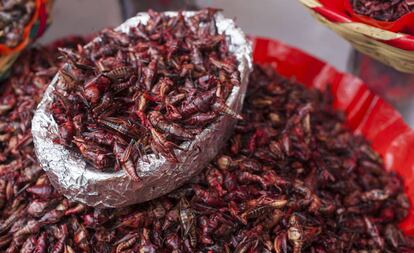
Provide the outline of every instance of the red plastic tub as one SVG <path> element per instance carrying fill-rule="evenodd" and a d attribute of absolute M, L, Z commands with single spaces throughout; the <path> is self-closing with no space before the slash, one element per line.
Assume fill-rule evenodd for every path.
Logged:
<path fill-rule="evenodd" d="M 359 79 L 352 75 L 338 71 L 328 64 L 297 49 L 278 41 L 262 38 L 252 38 L 254 47 L 254 62 L 259 63 L 271 63 L 281 75 L 293 78 L 307 86 L 323 89 L 329 86 L 333 94 L 335 108 L 344 111 L 347 117 L 347 124 L 355 134 L 360 134 L 370 141 L 374 149 L 383 157 L 386 169 L 395 171 L 404 179 L 405 191 L 412 205 L 414 204 L 414 154 L 411 150 L 414 145 L 414 132 L 404 121 L 400 113 L 374 93 Z M 414 235 L 414 205 L 408 216 L 401 224 L 402 229 L 406 234 Z"/>

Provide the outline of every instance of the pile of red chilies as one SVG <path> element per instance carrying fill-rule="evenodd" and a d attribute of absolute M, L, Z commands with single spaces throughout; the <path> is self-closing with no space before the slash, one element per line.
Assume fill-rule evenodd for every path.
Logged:
<path fill-rule="evenodd" d="M 246 120 L 238 123 L 234 134 L 225 149 L 192 182 L 161 198 L 142 204 L 120 209 L 94 209 L 66 199 L 51 186 L 47 177 L 39 166 L 34 153 L 30 128 L 31 118 L 44 90 L 60 67 L 57 46 L 74 46 L 83 41 L 79 39 L 70 39 L 53 46 L 26 51 L 15 65 L 10 78 L 2 84 L 0 99 L 0 251 L 5 252 L 52 252 L 56 253 L 91 252 L 231 252 L 321 253 L 344 252 L 395 252 L 406 253 L 414 251 L 413 239 L 402 234 L 398 227 L 398 222 L 405 217 L 410 207 L 402 188 L 401 180 L 394 174 L 385 172 L 380 158 L 362 137 L 353 135 L 344 125 L 344 115 L 333 110 L 330 93 L 309 89 L 281 78 L 270 67 L 256 66 L 250 82 L 243 115 Z"/>
<path fill-rule="evenodd" d="M 394 21 L 406 14 L 414 10 L 414 2 L 411 0 L 351 0 L 354 11 L 358 14 L 366 16 L 382 21 Z"/>
<path fill-rule="evenodd" d="M 57 89 L 54 93 L 54 102 L 50 109 L 60 129 L 59 143 L 76 148 L 86 160 L 99 170 L 115 168 L 115 171 L 123 168 L 133 180 L 139 181 L 135 165 L 138 159 L 148 153 L 158 154 L 173 162 L 179 162 L 173 149 L 180 149 L 179 145 L 184 141 L 192 140 L 222 113 L 231 115 L 236 118 L 241 118 L 226 105 L 226 101 L 234 86 L 240 85 L 240 76 L 235 58 L 229 51 L 225 36 L 218 33 L 215 21 L 216 10 L 206 9 L 187 19 L 180 13 L 175 17 L 170 17 L 160 13 L 149 11 L 150 18 L 146 25 L 140 23 L 127 34 L 109 29 L 104 30 L 90 46 L 75 50 L 61 49 L 69 65 L 60 71 L 61 79 Z"/>

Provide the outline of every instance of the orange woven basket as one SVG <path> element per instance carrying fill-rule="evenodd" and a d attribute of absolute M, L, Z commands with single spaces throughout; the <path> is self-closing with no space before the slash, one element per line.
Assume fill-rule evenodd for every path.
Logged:
<path fill-rule="evenodd" d="M 329 6 L 325 5 L 318 0 L 298 0 L 311 11 L 312 15 L 318 19 L 322 23 L 351 43 L 354 48 L 367 55 L 402 72 L 409 73 L 414 73 L 414 36 L 404 33 L 394 32 L 365 23 L 353 20 L 343 12 Z"/>
<path fill-rule="evenodd" d="M 50 12 L 53 6 L 54 0 L 35 0 L 35 4 L 36 8 L 30 20 L 27 24 L 23 31 L 23 38 L 21 42 L 15 47 L 11 48 L 3 44 L 0 44 L 0 80 L 6 78 L 8 71 L 21 52 L 35 40 L 43 34 L 51 20 Z"/>

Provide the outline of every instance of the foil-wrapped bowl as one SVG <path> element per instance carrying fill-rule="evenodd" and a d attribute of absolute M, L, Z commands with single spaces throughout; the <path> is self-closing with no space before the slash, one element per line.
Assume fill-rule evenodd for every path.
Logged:
<path fill-rule="evenodd" d="M 83 159 L 79 153 L 62 145 L 53 142 L 53 137 L 58 135 L 58 126 L 48 108 L 53 101 L 52 93 L 56 88 L 59 78 L 58 73 L 48 87 L 35 113 L 32 123 L 32 132 L 36 155 L 42 167 L 47 174 L 52 184 L 56 188 L 69 199 L 83 203 L 87 205 L 99 208 L 116 208 L 147 201 L 168 193 L 184 184 L 201 171 L 218 153 L 232 133 L 236 120 L 226 115 L 221 115 L 191 141 L 185 142 L 181 145 L 182 150 L 175 150 L 179 163 L 171 163 L 161 156 L 150 154 L 140 158 L 136 164 L 138 176 L 143 180 L 139 182 L 133 181 L 123 170 L 111 173 L 98 171 Z M 234 87 L 226 102 L 229 107 L 240 114 L 248 82 L 248 78 L 252 68 L 252 49 L 250 43 L 241 29 L 236 26 L 233 20 L 225 18 L 220 12 L 215 15 L 218 32 L 225 35 L 228 43 L 230 52 L 237 58 L 241 81 L 241 86 Z M 137 15 L 120 25 L 116 30 L 128 33 L 131 28 L 141 22 L 146 23 L 149 18 L 148 13 L 138 13 Z M 193 16 L 196 12 L 184 12 L 185 17 Z M 167 15 L 175 16 L 178 12 L 166 12 Z M 96 43 L 99 37 L 89 43 L 86 47 Z"/>

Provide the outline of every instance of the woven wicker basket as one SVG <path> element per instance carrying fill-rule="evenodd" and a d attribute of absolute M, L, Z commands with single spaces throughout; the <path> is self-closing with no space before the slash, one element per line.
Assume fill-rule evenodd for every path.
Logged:
<path fill-rule="evenodd" d="M 36 8 L 31 19 L 26 26 L 23 31 L 23 39 L 16 47 L 12 48 L 9 47 L 4 44 L 0 44 L 0 81 L 6 78 L 11 67 L 22 51 L 43 34 L 49 23 L 51 23 L 51 17 L 50 13 L 54 4 L 54 0 L 34 0 Z"/>
<path fill-rule="evenodd" d="M 389 65 L 399 71 L 409 73 L 414 73 L 414 36 L 406 34 L 392 32 L 359 22 L 354 22 L 346 15 L 330 9 L 324 6 L 317 0 L 299 0 L 303 5 L 310 9 L 312 15 L 318 19 L 322 23 L 334 31 L 352 44 L 357 50 L 374 58 L 385 64 Z"/>

